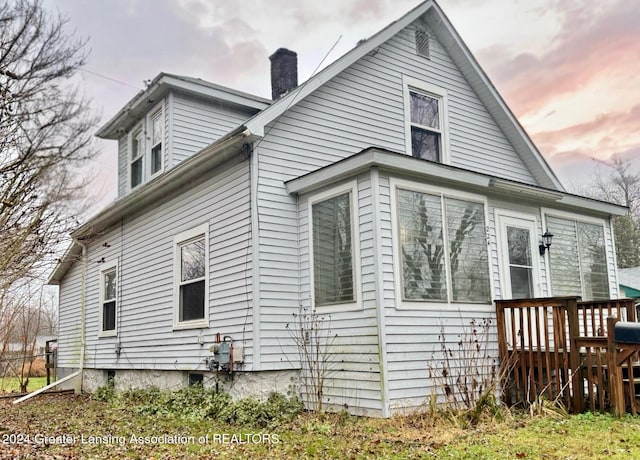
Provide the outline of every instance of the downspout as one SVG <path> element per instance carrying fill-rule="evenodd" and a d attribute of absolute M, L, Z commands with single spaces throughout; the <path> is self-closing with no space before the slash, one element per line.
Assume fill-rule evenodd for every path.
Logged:
<path fill-rule="evenodd" d="M 73 240 L 80 246 L 82 251 L 81 260 L 81 281 L 80 304 L 80 358 L 78 371 L 79 373 L 79 379 L 76 381 L 75 388 L 76 395 L 82 393 L 83 376 L 86 342 L 86 281 L 87 259 L 87 248 L 85 244 L 76 239 Z"/>

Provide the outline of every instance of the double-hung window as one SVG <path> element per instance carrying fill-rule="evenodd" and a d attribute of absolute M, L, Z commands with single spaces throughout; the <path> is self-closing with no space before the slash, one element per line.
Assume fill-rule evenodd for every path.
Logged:
<path fill-rule="evenodd" d="M 104 336 L 116 335 L 117 292 L 117 263 L 104 265 L 100 271 L 100 286 L 99 293 L 100 297 L 99 326 L 99 335 Z"/>
<path fill-rule="evenodd" d="M 162 162 L 163 164 L 162 151 L 163 125 L 162 109 L 160 109 L 151 116 L 150 128 L 151 132 L 150 164 L 151 170 L 151 177 L 162 170 Z"/>
<path fill-rule="evenodd" d="M 405 94 L 405 109 L 407 145 L 410 146 L 412 156 L 423 159 L 439 162 L 445 162 L 447 144 L 446 127 L 447 120 L 446 113 L 446 102 L 447 94 L 444 89 L 408 78 L 404 76 Z"/>
<path fill-rule="evenodd" d="M 134 189 L 143 182 L 144 168 L 144 134 L 142 129 L 138 128 L 133 133 L 131 137 L 131 146 L 130 153 L 131 151 L 130 168 L 130 188 Z"/>
<path fill-rule="evenodd" d="M 399 251 L 398 256 L 400 282 L 398 290 L 403 302 L 482 303 L 490 303 L 490 284 L 484 203 L 446 195 L 440 192 L 432 193 L 397 187 L 396 194 Z"/>
<path fill-rule="evenodd" d="M 351 184 L 348 188 L 337 191 L 329 196 L 325 195 L 311 200 L 310 210 L 311 218 L 311 236 L 314 300 L 316 307 L 356 304 L 358 300 L 357 296 L 358 274 L 357 265 L 358 259 L 357 244 L 354 244 L 354 214 L 353 203 L 355 191 L 355 186 Z"/>
<path fill-rule="evenodd" d="M 164 165 L 163 150 L 164 128 L 164 110 L 162 103 L 141 120 L 129 134 L 129 187 L 132 190 L 156 175 L 161 173 Z"/>
<path fill-rule="evenodd" d="M 208 327 L 207 313 L 208 303 L 208 225 L 205 224 L 176 236 L 174 240 L 175 310 L 174 326 L 179 327 Z"/>
<path fill-rule="evenodd" d="M 554 296 L 568 296 L 579 295 L 585 300 L 609 298 L 609 281 L 606 256 L 604 232 L 604 226 L 600 223 L 582 221 L 571 218 L 560 217 L 553 215 L 546 215 L 547 229 L 554 235 L 553 244 L 548 252 L 551 275 L 552 291 Z"/>

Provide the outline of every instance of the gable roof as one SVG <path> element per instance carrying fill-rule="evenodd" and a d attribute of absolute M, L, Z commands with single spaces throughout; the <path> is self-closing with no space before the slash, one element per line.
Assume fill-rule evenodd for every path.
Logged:
<path fill-rule="evenodd" d="M 139 92 L 117 113 L 97 131 L 96 136 L 105 139 L 119 139 L 124 131 L 128 130 L 146 112 L 171 90 L 175 90 L 180 92 L 210 99 L 214 99 L 227 104 L 241 107 L 256 111 L 262 110 L 270 105 L 272 101 L 267 99 L 200 79 L 162 72 L 151 81 L 146 89 Z"/>
<path fill-rule="evenodd" d="M 337 60 L 279 99 L 273 101 L 202 80 L 173 74 L 161 73 L 151 82 L 146 90 L 140 92 L 97 132 L 98 138 L 119 139 L 123 130 L 127 129 L 161 97 L 171 89 L 182 91 L 253 109 L 259 111 L 242 125 L 198 152 L 173 169 L 142 187 L 138 192 L 125 196 L 98 214 L 72 234 L 75 238 L 81 238 L 95 232 L 97 228 L 104 228 L 132 210 L 137 210 L 156 196 L 161 186 L 171 183 L 183 183 L 185 177 L 190 176 L 189 169 L 196 164 L 222 161 L 243 142 L 252 141 L 265 136 L 265 127 L 335 76 L 378 47 L 415 21 L 421 20 L 432 29 L 455 63 L 529 169 L 540 187 L 564 192 L 564 187 L 517 120 L 477 62 L 435 0 L 428 0 L 418 6 L 345 54 Z M 79 246 L 74 242 L 49 278 L 49 284 L 58 284 L 79 254 Z"/>
<path fill-rule="evenodd" d="M 318 88 L 364 56 L 378 47 L 415 21 L 419 19 L 432 28 L 440 41 L 471 86 L 530 171 L 539 185 L 543 187 L 564 190 L 562 184 L 490 81 L 438 4 L 434 0 L 430 0 L 421 4 L 368 39 L 360 44 L 302 84 L 245 122 L 245 127 L 255 136 L 264 136 L 265 127 Z"/>

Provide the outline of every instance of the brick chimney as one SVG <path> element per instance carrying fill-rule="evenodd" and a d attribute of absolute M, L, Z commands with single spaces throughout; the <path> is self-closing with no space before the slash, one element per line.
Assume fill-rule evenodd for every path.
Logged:
<path fill-rule="evenodd" d="M 294 52 L 285 48 L 280 48 L 269 57 L 271 64 L 271 74 L 272 100 L 278 99 L 298 86 L 297 63 L 297 54 Z"/>

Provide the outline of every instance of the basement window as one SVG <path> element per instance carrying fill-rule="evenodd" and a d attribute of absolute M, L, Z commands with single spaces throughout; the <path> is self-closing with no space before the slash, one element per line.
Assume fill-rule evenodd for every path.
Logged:
<path fill-rule="evenodd" d="M 191 386 L 203 386 L 203 374 L 197 373 L 189 373 L 188 376 L 188 385 Z"/>

